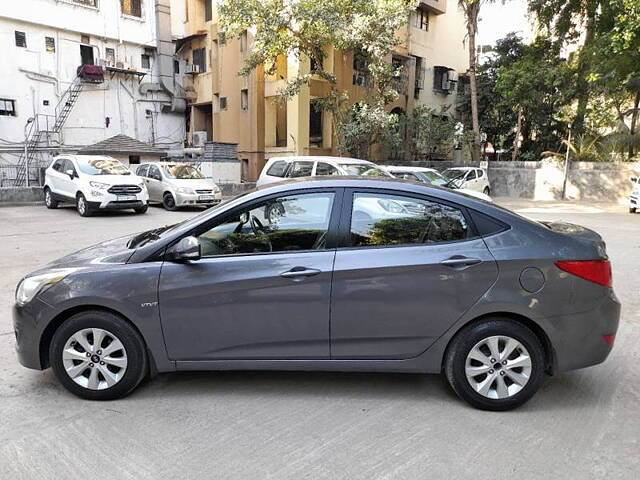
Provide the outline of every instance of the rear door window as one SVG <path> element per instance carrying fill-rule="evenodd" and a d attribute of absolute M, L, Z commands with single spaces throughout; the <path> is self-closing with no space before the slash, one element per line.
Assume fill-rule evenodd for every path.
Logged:
<path fill-rule="evenodd" d="M 136 173 L 139 177 L 140 176 L 146 177 L 147 175 L 148 168 L 149 166 L 145 164 L 143 164 L 137 169 Z"/>
<path fill-rule="evenodd" d="M 59 159 L 55 161 L 52 167 L 55 171 L 62 173 L 64 172 L 64 159 Z"/>
<path fill-rule="evenodd" d="M 339 175 L 339 171 L 332 165 L 324 162 L 318 162 L 316 168 L 316 175 L 320 176 L 324 176 Z"/>
<path fill-rule="evenodd" d="M 288 173 L 288 177 L 293 178 L 311 176 L 313 167 L 313 162 L 305 161 L 298 161 L 293 163 Z"/>
<path fill-rule="evenodd" d="M 353 199 L 350 231 L 351 245 L 359 247 L 379 246 L 413 245 L 459 241 L 472 237 L 470 227 L 461 209 L 429 200 L 393 194 L 369 193 L 355 193 Z"/>

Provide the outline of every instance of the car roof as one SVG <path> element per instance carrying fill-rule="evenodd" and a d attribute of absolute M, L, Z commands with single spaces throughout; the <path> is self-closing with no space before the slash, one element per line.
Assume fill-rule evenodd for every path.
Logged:
<path fill-rule="evenodd" d="M 385 169 L 392 172 L 395 171 L 421 172 L 437 172 L 437 170 L 433 168 L 422 167 L 416 166 L 384 166 Z"/>
<path fill-rule="evenodd" d="M 322 161 L 331 162 L 339 164 L 374 164 L 373 162 L 361 159 L 352 158 L 348 157 L 324 156 L 288 156 L 286 157 L 272 157 L 268 160 L 271 162 L 278 161 L 285 161 L 289 162 L 296 161 Z"/>
<path fill-rule="evenodd" d="M 452 170 L 469 171 L 471 170 L 482 169 L 479 167 L 465 166 L 462 166 L 458 167 L 451 167 L 446 169 L 448 170 Z"/>
<path fill-rule="evenodd" d="M 60 154 L 55 157 L 55 161 L 60 158 L 64 158 L 78 161 L 85 160 L 85 161 L 92 160 L 103 160 L 110 161 L 119 160 L 115 158 L 110 156 L 100 155 L 88 155 L 66 154 Z"/>

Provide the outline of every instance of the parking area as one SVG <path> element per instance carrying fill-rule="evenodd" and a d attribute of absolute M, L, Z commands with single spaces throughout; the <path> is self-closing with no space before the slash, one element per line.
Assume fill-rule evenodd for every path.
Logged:
<path fill-rule="evenodd" d="M 245 372 L 164 374 L 145 384 L 124 400 L 97 403 L 77 399 L 57 383 L 51 371 L 39 372 L 22 368 L 15 357 L 10 309 L 16 285 L 23 275 L 52 260 L 100 241 L 179 221 L 196 214 L 198 210 L 169 212 L 153 206 L 144 216 L 126 212 L 82 218 L 71 207 L 48 211 L 42 206 L 0 207 L 0 466 L 0 479 L 104 478 L 337 479 L 520 478 L 640 478 L 640 214 L 630 215 L 624 205 L 503 200 L 498 202 L 534 219 L 570 221 L 597 230 L 605 239 L 613 265 L 615 290 L 623 305 L 621 325 L 612 355 L 603 365 L 548 378 L 534 398 L 519 410 L 501 413 L 476 411 L 455 397 L 442 378 L 435 375 Z"/>

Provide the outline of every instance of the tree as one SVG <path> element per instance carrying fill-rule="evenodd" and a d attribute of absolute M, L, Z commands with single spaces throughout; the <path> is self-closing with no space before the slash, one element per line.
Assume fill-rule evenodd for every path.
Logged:
<path fill-rule="evenodd" d="M 417 105 L 407 117 L 407 152 L 412 160 L 417 160 L 426 158 L 430 159 L 434 157 L 438 158 L 447 157 L 453 149 L 456 138 L 456 124 L 453 118 L 449 114 L 450 106 L 444 107 L 437 110 L 423 105 Z"/>

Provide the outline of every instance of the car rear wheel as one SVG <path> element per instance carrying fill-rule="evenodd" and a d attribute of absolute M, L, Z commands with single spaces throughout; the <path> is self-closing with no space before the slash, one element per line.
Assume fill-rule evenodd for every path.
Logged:
<path fill-rule="evenodd" d="M 545 367 L 545 357 L 542 345 L 535 333 L 521 323 L 508 319 L 495 317 L 467 326 L 455 336 L 447 351 L 444 367 L 444 372 L 451 386 L 458 396 L 476 408 L 497 411 L 513 409 L 523 404 L 535 394 L 542 380 Z"/>
<path fill-rule="evenodd" d="M 84 217 L 88 217 L 92 215 L 92 211 L 83 194 L 79 192 L 76 199 L 76 208 L 79 214 Z"/>
<path fill-rule="evenodd" d="M 55 209 L 59 206 L 57 201 L 53 199 L 53 195 L 48 187 L 47 186 L 44 190 L 44 198 L 45 204 L 48 209 Z"/>
<path fill-rule="evenodd" d="M 490 189 L 489 187 L 485 187 L 483 191 L 484 194 L 486 195 L 490 195 Z"/>
<path fill-rule="evenodd" d="M 632 207 L 629 208 L 629 213 L 634 213 L 636 212 L 636 208 Z"/>
<path fill-rule="evenodd" d="M 51 365 L 58 379 L 66 389 L 80 397 L 93 400 L 110 400 L 126 396 L 141 382 L 147 372 L 147 360 L 143 341 L 139 334 L 128 322 L 113 314 L 101 311 L 89 311 L 74 315 L 62 324 L 54 334 L 49 352 Z"/>
<path fill-rule="evenodd" d="M 176 209 L 176 203 L 174 198 L 172 194 L 170 193 L 166 193 L 163 197 L 163 206 L 166 210 L 173 211 Z"/>

